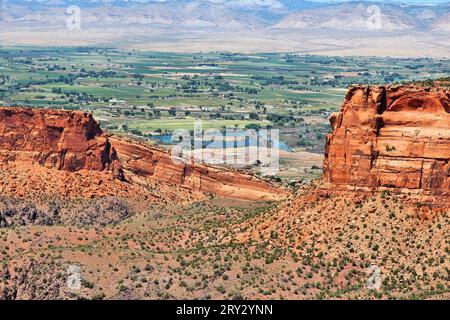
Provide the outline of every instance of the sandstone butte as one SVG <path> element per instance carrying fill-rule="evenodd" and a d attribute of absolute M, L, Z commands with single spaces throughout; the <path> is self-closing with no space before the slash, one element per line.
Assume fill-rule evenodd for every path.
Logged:
<path fill-rule="evenodd" d="M 82 174 L 85 178 L 98 172 L 110 173 L 117 187 L 117 182 L 128 185 L 145 179 L 192 190 L 215 194 L 222 196 L 247 200 L 281 200 L 289 193 L 264 181 L 243 173 L 192 163 L 174 163 L 169 152 L 135 141 L 131 141 L 104 133 L 91 114 L 82 112 L 42 109 L 13 108 L 3 107 L 0 111 L 0 164 L 20 163 L 69 173 L 77 173 L 76 178 Z"/>
<path fill-rule="evenodd" d="M 433 87 L 395 86 L 356 86 L 349 89 L 339 113 L 332 115 L 330 119 L 332 131 L 327 137 L 324 165 L 324 180 L 343 190 L 358 190 L 362 191 L 389 190 L 404 192 L 430 199 L 438 198 L 448 206 L 450 202 L 450 94 L 448 89 Z"/>

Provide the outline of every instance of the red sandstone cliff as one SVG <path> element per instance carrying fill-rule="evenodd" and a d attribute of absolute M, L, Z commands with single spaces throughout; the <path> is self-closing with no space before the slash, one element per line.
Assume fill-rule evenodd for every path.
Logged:
<path fill-rule="evenodd" d="M 115 151 L 91 115 L 86 113 L 39 109 L 28 109 L 0 108 L 0 161 L 7 162 L 26 160 L 36 162 L 45 167 L 69 171 L 77 171 L 82 169 L 93 170 L 112 170 L 121 178 L 120 165 L 117 160 Z"/>
<path fill-rule="evenodd" d="M 110 140 L 119 155 L 123 168 L 140 176 L 178 185 L 187 188 L 216 194 L 224 196 L 250 200 L 267 199 L 280 199 L 285 197 L 288 193 L 275 187 L 252 176 L 219 168 L 202 165 L 195 163 L 174 163 L 170 154 L 160 150 L 149 148 L 148 146 L 118 138 L 112 137 Z"/>
<path fill-rule="evenodd" d="M 87 171 L 110 171 L 117 180 L 125 181 L 128 175 L 170 184 L 193 190 L 217 194 L 223 196 L 251 200 L 273 200 L 282 199 L 287 193 L 263 181 L 250 176 L 197 164 L 175 164 L 172 160 L 171 155 L 164 151 L 116 137 L 105 135 L 91 115 L 87 113 L 40 109 L 0 108 L 0 163 L 33 163 L 48 168 L 70 172 Z"/>
<path fill-rule="evenodd" d="M 405 189 L 409 191 L 432 196 L 450 197 L 450 93 L 447 89 L 437 88 L 422 88 L 410 86 L 357 86 L 350 89 L 340 112 L 331 116 L 332 133 L 328 135 L 324 163 L 324 179 L 328 182 L 350 189 L 372 190 L 379 188 Z"/>

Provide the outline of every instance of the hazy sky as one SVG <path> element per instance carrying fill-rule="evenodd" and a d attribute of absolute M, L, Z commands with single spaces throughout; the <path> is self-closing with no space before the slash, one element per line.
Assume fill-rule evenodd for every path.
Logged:
<path fill-rule="evenodd" d="M 430 4 L 441 3 L 450 2 L 450 0 L 403 0 L 405 1 L 397 0 L 381 0 L 381 1 L 387 2 L 410 3 L 424 4 L 425 3 Z M 309 1 L 322 2 L 336 2 L 351 1 L 355 1 L 353 0 L 311 0 Z M 371 0 L 375 2 L 380 0 L 373 0 Z"/>
<path fill-rule="evenodd" d="M 385 2 L 403 3 L 418 4 L 430 4 L 443 3 L 450 2 L 450 0 L 364 0 L 362 1 Z M 241 3 L 243 4 L 251 4 L 268 5 L 277 3 L 280 0 L 207 0 L 209 1 L 219 3 L 227 2 L 237 4 Z M 125 2 L 127 1 L 134 2 L 161 2 L 174 1 L 174 0 L 121 0 Z M 354 0 L 307 0 L 305 1 L 322 2 L 337 2 L 356 1 Z M 55 0 L 35 0 L 42 3 L 57 3 L 61 1 Z M 103 2 L 105 3 L 114 2 L 114 0 L 96 0 L 96 2 Z M 0 4 L 3 2 L 13 3 L 17 0 L 0 0 Z M 34 0 L 25 0 L 28 1 L 33 2 Z M 62 3 L 70 2 L 66 0 Z M 76 3 L 77 1 L 75 0 L 72 2 Z M 175 0 L 176 2 L 180 0 Z M 22 3 L 24 0 L 21 0 Z"/>

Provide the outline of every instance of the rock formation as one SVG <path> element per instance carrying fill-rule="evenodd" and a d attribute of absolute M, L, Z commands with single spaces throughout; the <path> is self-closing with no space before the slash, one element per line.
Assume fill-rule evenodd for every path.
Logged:
<path fill-rule="evenodd" d="M 169 153 L 134 142 L 112 137 L 110 140 L 120 156 L 121 162 L 125 169 L 141 176 L 164 182 L 170 183 L 191 189 L 231 197 L 250 200 L 265 199 L 276 199 L 280 197 L 284 197 L 287 193 L 272 186 L 252 176 L 224 169 L 202 165 L 191 162 L 187 163 L 181 162 L 176 164 Z"/>
<path fill-rule="evenodd" d="M 328 182 L 352 190 L 396 189 L 428 196 L 450 197 L 450 91 L 442 88 L 428 88 L 409 86 L 356 86 L 350 88 L 340 112 L 331 116 L 332 133 L 328 135 L 324 163 L 324 179 Z"/>
<path fill-rule="evenodd" d="M 123 179 L 123 174 L 117 159 L 116 153 L 97 123 L 90 114 L 86 113 L 39 109 L 0 108 L 0 161 L 7 162 L 26 160 L 36 162 L 45 167 L 69 171 L 77 171 L 82 169 L 93 170 L 111 170 L 119 178 Z"/>
<path fill-rule="evenodd" d="M 41 109 L 0 108 L 0 163 L 28 163 L 37 164 L 46 168 L 70 172 L 92 171 L 111 172 L 114 178 L 125 183 L 134 183 L 128 178 L 133 177 L 143 180 L 158 181 L 188 189 L 217 194 L 223 196 L 251 200 L 275 200 L 284 198 L 287 193 L 263 181 L 241 173 L 228 171 L 193 163 L 175 163 L 168 152 L 137 142 L 105 134 L 90 113 Z"/>

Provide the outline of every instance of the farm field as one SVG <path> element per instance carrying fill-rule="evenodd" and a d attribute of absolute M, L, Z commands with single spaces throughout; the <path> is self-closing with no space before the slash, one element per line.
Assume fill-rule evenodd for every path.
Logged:
<path fill-rule="evenodd" d="M 303 300 L 450 300 L 450 0 L 264 0 L 0 0 L 0 301 L 4 311 L 12 300 L 145 300 L 146 309 L 182 319 L 278 317 L 304 312 Z M 120 308 L 128 317 L 135 308 Z M 312 313 L 331 311 L 312 307 Z M 10 303 L 15 315 L 18 303 Z"/>
<path fill-rule="evenodd" d="M 301 152 L 283 157 L 287 168 L 291 158 L 298 162 L 299 155 L 323 154 L 325 136 L 329 130 L 328 118 L 331 112 L 337 111 L 343 100 L 347 87 L 353 84 L 399 83 L 444 77 L 450 73 L 450 61 L 445 59 L 418 58 L 404 59 L 384 57 L 336 57 L 279 53 L 233 54 L 222 52 L 200 53 L 179 53 L 132 51 L 107 48 L 87 47 L 61 48 L 23 47 L 0 47 L 0 105 L 91 111 L 104 128 L 113 133 L 132 136 L 147 140 L 160 136 L 169 137 L 175 129 L 193 130 L 196 122 L 201 124 L 203 130 L 247 129 L 274 128 L 279 130 L 280 140 L 295 152 Z M 320 158 L 315 157 L 314 169 L 321 166 Z M 293 173 L 281 173 L 283 177 L 291 177 Z M 160 143 L 166 143 L 168 139 L 155 139 Z"/>
<path fill-rule="evenodd" d="M 226 197 L 136 175 L 136 166 L 127 170 L 125 182 L 113 177 L 110 171 L 82 170 L 72 172 L 50 168 L 25 160 L 0 163 L 0 228 L 1 300 L 18 299 L 112 299 L 116 300 L 145 299 L 221 299 L 225 300 L 264 299 L 449 299 L 447 246 L 449 215 L 445 210 L 434 211 L 419 207 L 411 194 L 398 194 L 384 190 L 366 194 L 354 192 L 332 193 L 322 179 L 313 179 L 323 171 L 316 165 L 323 157 L 317 153 L 302 151 L 280 151 L 280 171 L 277 178 L 288 180 L 292 193 L 278 184 L 271 185 L 274 194 L 286 194 L 286 198 L 277 200 L 248 200 Z M 22 128 L 4 111 L 3 136 L 20 137 L 23 131 L 15 134 L 4 128 Z M 369 272 L 376 265 L 382 276 L 380 288 L 369 287 Z M 233 172 L 217 182 L 225 184 L 240 174 Z M 162 170 L 173 176 L 177 172 L 163 161 Z M 129 159 L 143 159 L 146 153 L 132 153 Z M 301 185 L 290 184 L 301 175 L 305 178 Z M 119 150 L 119 159 L 129 147 L 133 151 L 131 143 Z M 28 131 L 32 136 L 40 124 L 38 119 L 35 127 Z M 30 113 L 21 110 L 21 117 L 26 120 Z M 74 274 L 79 280 L 78 285 L 71 285 Z M 158 162 L 162 155 L 159 151 L 154 159 Z M 320 118 L 310 118 L 311 126 Z M 19 149 L 23 140 L 17 139 Z M 306 184 L 307 178 L 315 181 Z"/>

